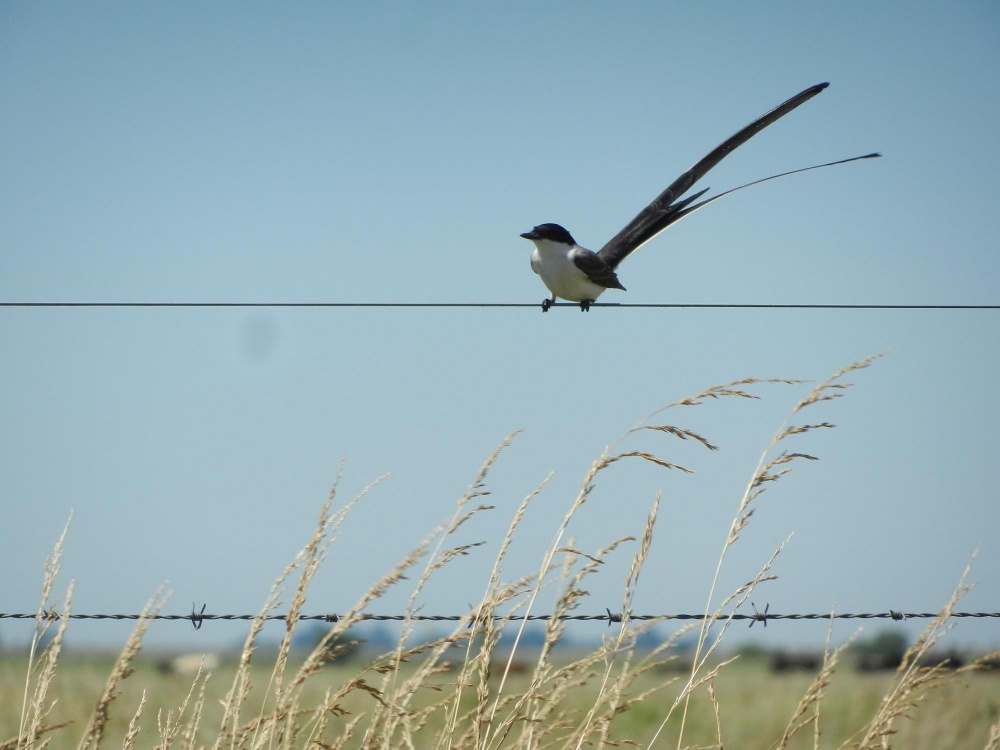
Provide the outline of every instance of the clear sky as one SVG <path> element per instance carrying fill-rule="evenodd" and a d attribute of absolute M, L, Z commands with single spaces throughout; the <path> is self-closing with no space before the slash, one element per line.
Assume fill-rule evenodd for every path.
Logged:
<path fill-rule="evenodd" d="M 680 173 L 739 127 L 811 84 L 830 80 L 830 88 L 738 149 L 702 181 L 716 192 L 775 172 L 879 150 L 885 157 L 775 181 L 724 199 L 665 232 L 618 269 L 627 292 L 609 291 L 602 302 L 1000 304 L 1000 86 L 1000 11 L 995 3 L 500 3 L 47 3 L 4 3 L 0 9 L 0 300 L 8 302 L 540 302 L 547 292 L 527 264 L 532 245 L 517 236 L 539 222 L 561 222 L 583 244 L 597 248 Z M 889 355 L 855 376 L 846 398 L 817 407 L 801 420 L 838 424 L 788 446 L 818 456 L 766 492 L 722 576 L 725 591 L 743 582 L 794 531 L 757 603 L 781 612 L 935 610 L 945 602 L 978 545 L 966 610 L 1000 611 L 998 453 L 1000 311 L 573 309 L 105 309 L 0 307 L 1 612 L 35 611 L 43 562 L 73 510 L 60 586 L 76 580 L 76 612 L 136 612 L 163 581 L 174 594 L 164 611 L 256 612 L 274 579 L 305 541 L 343 459 L 342 500 L 390 472 L 345 524 L 306 609 L 341 612 L 451 511 L 480 465 L 509 432 L 522 430 L 488 478 L 496 510 L 465 527 L 455 542 L 488 542 L 421 596 L 424 613 L 456 615 L 481 596 L 498 542 L 522 497 L 555 472 L 530 512 L 504 575 L 511 580 L 535 569 L 592 461 L 633 424 L 659 407 L 709 386 L 747 376 L 822 379 L 852 361 L 889 349 Z M 742 490 L 769 438 L 808 386 L 758 387 L 759 401 L 724 401 L 667 412 L 662 421 L 701 432 L 722 449 L 714 454 L 654 433 L 630 438 L 621 449 L 650 451 L 697 471 L 689 476 L 632 462 L 608 470 L 569 532 L 589 552 L 623 534 L 639 535 L 653 498 L 662 491 L 660 520 L 634 609 L 640 613 L 698 612 Z M 607 558 L 583 614 L 617 609 L 634 544 Z M 193 648 L 237 639 L 243 628 L 159 623 L 150 641 Z M 825 625 L 776 623 L 754 636 L 821 646 Z M 69 643 L 120 642 L 124 627 L 74 622 Z M 997 621 L 963 621 L 956 639 L 1000 647 Z M 372 611 L 401 612 L 411 589 L 406 583 Z M 0 621 L 0 643 L 23 640 L 25 628 Z"/>

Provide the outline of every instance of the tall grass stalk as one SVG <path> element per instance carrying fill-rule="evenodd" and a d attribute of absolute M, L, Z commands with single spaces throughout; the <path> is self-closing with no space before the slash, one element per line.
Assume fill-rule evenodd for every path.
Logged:
<path fill-rule="evenodd" d="M 866 368 L 881 355 L 874 355 L 847 366 L 813 388 L 808 395 L 797 403 L 782 423 L 762 453 L 741 498 L 723 544 L 709 589 L 689 680 L 685 688 L 663 720 L 662 729 L 678 705 L 683 705 L 680 729 L 677 744 L 678 748 L 682 747 L 685 726 L 692 692 L 705 678 L 698 679 L 709 657 L 721 643 L 732 621 L 732 617 L 749 598 L 758 585 L 769 578 L 767 574 L 773 562 L 785 545 L 779 547 L 753 580 L 736 592 L 727 596 L 717 608 L 713 607 L 723 566 L 730 550 L 740 537 L 740 533 L 748 524 L 756 509 L 753 504 L 771 484 L 791 471 L 792 463 L 803 460 L 816 460 L 815 456 L 804 453 L 783 451 L 774 456 L 775 449 L 785 440 L 819 429 L 829 429 L 835 426 L 827 422 L 811 424 L 792 425 L 792 420 L 806 408 L 841 397 L 850 384 L 842 381 L 847 374 Z M 705 392 L 680 403 L 684 405 L 699 404 L 707 397 L 719 398 L 719 394 L 752 397 L 742 389 L 747 385 L 762 381 L 747 379 Z M 711 624 L 722 614 L 722 609 L 734 599 L 738 601 L 711 644 L 707 646 Z M 796 383 L 803 381 L 771 380 L 763 382 Z"/>

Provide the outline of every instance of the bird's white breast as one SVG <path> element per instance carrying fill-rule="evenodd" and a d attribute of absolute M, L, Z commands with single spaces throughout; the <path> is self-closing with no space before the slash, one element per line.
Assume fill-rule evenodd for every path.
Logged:
<path fill-rule="evenodd" d="M 590 281 L 587 277 L 574 263 L 572 256 L 575 247 L 546 240 L 534 241 L 535 248 L 531 256 L 531 267 L 542 279 L 546 286 L 556 297 L 571 301 L 596 300 L 605 288 Z"/>

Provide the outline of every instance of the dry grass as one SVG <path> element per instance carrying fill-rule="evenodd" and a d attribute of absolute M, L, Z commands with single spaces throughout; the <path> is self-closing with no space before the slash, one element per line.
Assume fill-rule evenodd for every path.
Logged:
<path fill-rule="evenodd" d="M 293 661 L 291 647 L 311 582 L 350 511 L 375 485 L 335 510 L 337 480 L 308 544 L 278 579 L 250 631 L 238 660 L 215 675 L 201 672 L 177 694 L 138 693 L 127 712 L 120 700 L 126 680 L 134 673 L 149 619 L 163 604 L 159 593 L 149 603 L 86 715 L 54 721 L 61 650 L 73 588 L 57 608 L 52 602 L 63 538 L 48 563 L 16 732 L 0 748 L 95 747 L 113 742 L 127 748 L 530 748 L 604 746 L 668 747 L 885 748 L 900 729 L 900 718 L 934 714 L 932 699 L 947 701 L 956 687 L 972 679 L 978 664 L 953 672 L 926 663 L 931 649 L 947 631 L 954 605 L 965 591 L 964 576 L 951 600 L 908 652 L 901 668 L 867 704 L 860 699 L 859 676 L 846 676 L 848 710 L 839 694 L 837 669 L 844 649 L 827 647 L 821 671 L 806 684 L 782 681 L 796 690 L 783 717 L 762 728 L 744 730 L 737 687 L 755 679 L 747 666 L 718 659 L 734 613 L 744 607 L 759 584 L 770 579 L 780 546 L 744 586 L 720 596 L 716 589 L 728 553 L 752 518 L 764 492 L 810 454 L 781 450 L 789 439 L 834 426 L 826 422 L 796 424 L 804 411 L 845 394 L 847 376 L 871 364 L 871 358 L 851 365 L 813 388 L 793 409 L 760 458 L 726 532 L 704 611 L 720 624 L 710 631 L 707 619 L 698 630 L 696 647 L 686 673 L 671 667 L 677 634 L 651 653 L 636 651 L 636 639 L 653 624 L 631 622 L 628 615 L 654 536 L 660 501 L 655 497 L 639 538 L 611 539 L 601 550 L 584 551 L 568 536 L 576 513 L 592 497 L 603 470 L 627 458 L 644 461 L 674 472 L 690 470 L 651 451 L 618 446 L 649 431 L 716 450 L 707 438 L 672 424 L 652 422 L 667 410 L 698 406 L 710 399 L 757 398 L 751 390 L 760 383 L 798 383 L 747 379 L 712 388 L 669 405 L 631 429 L 594 462 L 533 574 L 510 584 L 502 582 L 501 570 L 530 503 L 543 491 L 545 482 L 525 497 L 510 522 L 481 597 L 451 631 L 428 642 L 415 641 L 413 619 L 420 595 L 437 572 L 479 550 L 454 541 L 458 528 L 494 507 L 483 503 L 488 474 L 514 436 L 510 436 L 490 456 L 447 520 L 440 524 L 332 626 L 322 643 L 304 660 Z M 623 588 L 622 620 L 615 632 L 589 652 L 569 658 L 557 652 L 569 616 L 587 599 L 586 582 L 614 549 L 638 541 Z M 377 600 L 404 581 L 413 581 L 408 614 L 395 649 L 361 664 L 329 665 L 331 651 Z M 292 588 L 286 631 L 277 651 L 264 659 L 256 651 L 266 616 L 276 611 L 285 588 Z M 529 652 L 519 645 L 526 622 L 512 617 L 537 614 L 543 591 L 555 591 L 541 649 Z M 982 738 L 977 747 L 1000 748 L 997 700 L 991 700 L 977 716 Z M 110 731 L 112 708 L 130 717 L 117 731 Z M 500 635 L 516 633 L 514 649 L 500 653 Z M 868 709 L 864 717 L 851 714 L 859 705 Z M 36 654 L 44 636 L 48 647 Z"/>

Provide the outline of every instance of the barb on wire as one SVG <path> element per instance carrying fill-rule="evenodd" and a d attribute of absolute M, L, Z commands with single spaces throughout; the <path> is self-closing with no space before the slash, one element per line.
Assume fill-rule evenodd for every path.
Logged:
<path fill-rule="evenodd" d="M 756 607 L 755 603 L 751 602 L 751 606 L 753 610 L 753 615 L 749 626 L 751 629 L 756 622 L 761 622 L 766 629 L 767 625 L 769 607 L 769 603 L 766 604 L 763 612 L 759 612 Z"/>
<path fill-rule="evenodd" d="M 204 621 L 204 614 L 207 604 L 202 605 L 200 612 L 196 612 L 196 606 L 193 602 L 190 617 L 193 626 L 196 631 L 201 629 Z"/>

